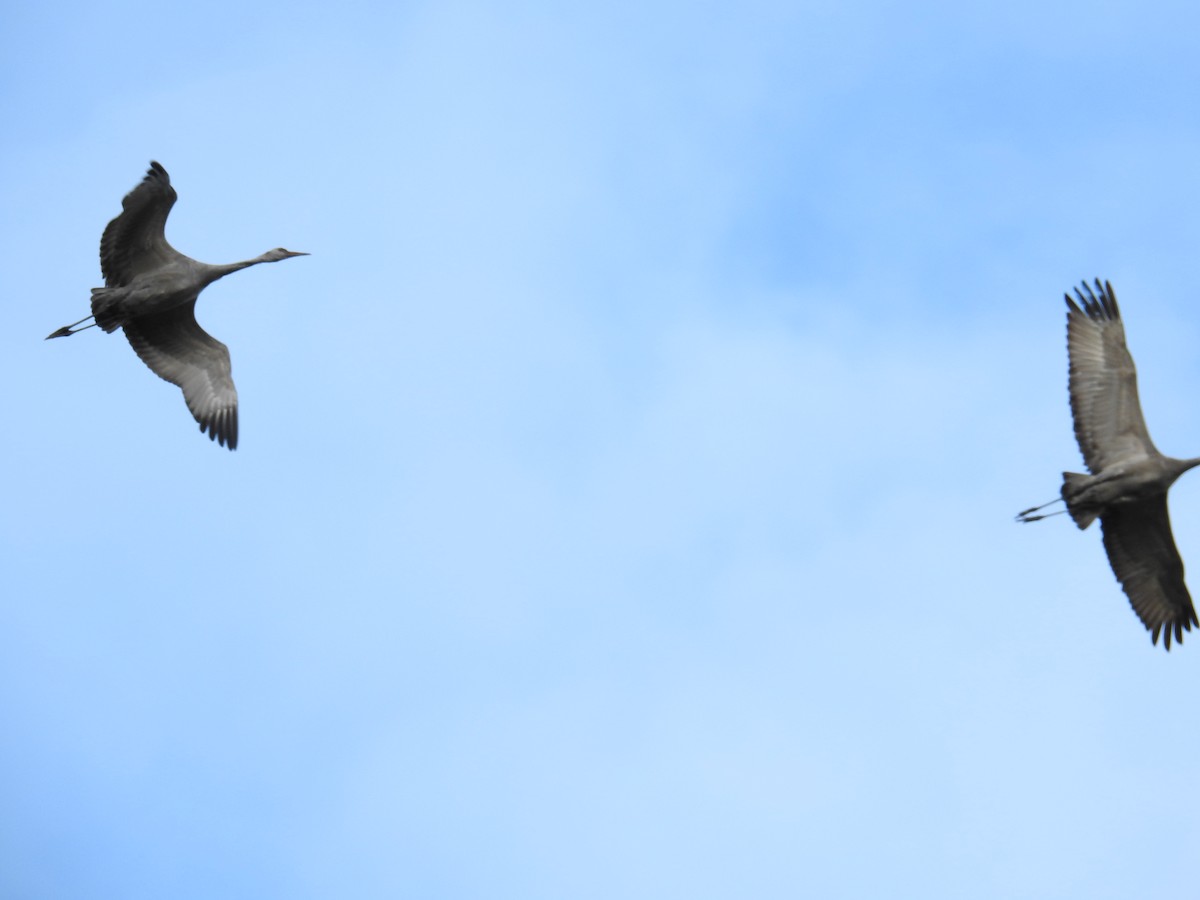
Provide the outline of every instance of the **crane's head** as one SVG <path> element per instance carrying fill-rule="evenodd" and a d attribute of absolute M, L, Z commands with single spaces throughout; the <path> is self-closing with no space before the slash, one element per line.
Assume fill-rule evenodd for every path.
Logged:
<path fill-rule="evenodd" d="M 290 251 L 283 248 L 276 248 L 266 252 L 259 257 L 259 261 L 264 262 L 274 262 L 293 257 L 311 255 L 304 252 Z"/>

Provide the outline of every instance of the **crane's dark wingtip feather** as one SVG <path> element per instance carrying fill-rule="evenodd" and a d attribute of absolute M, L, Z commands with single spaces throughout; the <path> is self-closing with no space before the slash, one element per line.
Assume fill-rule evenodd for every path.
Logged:
<path fill-rule="evenodd" d="M 1109 282 L 1102 282 L 1097 278 L 1095 282 L 1095 290 L 1085 281 L 1073 290 L 1078 302 L 1068 294 L 1064 294 L 1071 315 L 1072 311 L 1095 321 L 1115 321 L 1121 318 L 1115 295 Z"/>
<path fill-rule="evenodd" d="M 238 441 L 238 422 L 236 409 L 223 409 L 203 419 L 198 419 L 199 428 L 202 433 L 207 433 L 210 439 L 231 450 L 236 450 Z"/>
<path fill-rule="evenodd" d="M 142 184 L 157 184 L 165 189 L 170 189 L 170 177 L 166 170 L 160 163 L 152 160 L 148 169 L 143 179 Z"/>
<path fill-rule="evenodd" d="M 1173 640 L 1178 647 L 1182 645 L 1184 632 L 1190 632 L 1193 624 L 1200 626 L 1200 621 L 1197 621 L 1196 615 L 1193 610 L 1186 618 L 1162 623 L 1152 628 L 1148 625 L 1146 630 L 1151 631 L 1152 644 L 1157 645 L 1160 632 L 1162 633 L 1164 650 L 1170 652 Z"/>

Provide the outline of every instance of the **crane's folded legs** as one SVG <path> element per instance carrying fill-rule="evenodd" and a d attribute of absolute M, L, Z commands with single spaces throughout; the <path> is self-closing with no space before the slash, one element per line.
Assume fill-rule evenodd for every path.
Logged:
<path fill-rule="evenodd" d="M 82 319 L 69 325 L 64 326 L 58 329 L 44 339 L 56 338 L 70 335 L 88 328 L 95 327 L 96 323 L 79 328 L 74 327 L 94 317 L 90 315 Z"/>

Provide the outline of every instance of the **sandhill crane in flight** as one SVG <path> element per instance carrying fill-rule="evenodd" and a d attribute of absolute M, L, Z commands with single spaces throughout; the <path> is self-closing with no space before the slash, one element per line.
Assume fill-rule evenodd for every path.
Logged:
<path fill-rule="evenodd" d="M 1066 294 L 1068 310 L 1069 394 L 1076 437 L 1090 475 L 1065 471 L 1060 500 L 1078 527 L 1085 530 L 1098 516 L 1110 565 L 1155 644 L 1161 631 L 1167 651 L 1194 624 L 1200 625 L 1184 579 L 1184 567 L 1172 536 L 1167 505 L 1168 488 L 1186 471 L 1200 464 L 1200 458 L 1178 459 L 1162 455 L 1151 441 L 1139 403 L 1135 366 L 1126 345 L 1123 325 L 1112 285 L 1095 280 L 1096 293 L 1085 283 L 1075 290 L 1079 303 Z M 1018 513 L 1019 521 L 1035 521 L 1045 517 L 1035 513 L 1057 500 Z"/>
<path fill-rule="evenodd" d="M 165 240 L 164 225 L 177 197 L 165 168 L 153 160 L 143 180 L 122 199 L 123 211 L 106 226 L 100 242 L 100 261 L 106 287 L 91 289 L 91 315 L 53 332 L 46 339 L 67 336 L 97 325 L 109 334 L 120 327 L 142 361 L 161 378 L 180 387 L 190 412 L 209 437 L 232 450 L 237 447 L 238 429 L 237 396 L 227 347 L 204 331 L 193 316 L 197 296 L 206 286 L 231 273 L 261 263 L 272 262 L 308 254 L 276 248 L 250 260 L 223 265 L 209 265 L 180 254 Z M 93 318 L 92 325 L 76 327 Z"/>

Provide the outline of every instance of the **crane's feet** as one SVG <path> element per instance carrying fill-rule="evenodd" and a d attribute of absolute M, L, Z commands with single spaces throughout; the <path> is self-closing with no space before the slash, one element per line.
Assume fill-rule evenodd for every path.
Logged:
<path fill-rule="evenodd" d="M 1021 511 L 1015 516 L 1015 520 L 1019 522 L 1035 522 L 1051 516 L 1063 514 L 1066 510 L 1059 510 L 1055 512 L 1034 515 L 1045 508 L 1062 501 L 1060 497 L 1041 505 L 1029 508 Z"/>
<path fill-rule="evenodd" d="M 89 319 L 94 317 L 89 316 L 84 319 L 60 328 L 46 337 L 45 340 L 61 337 L 68 336 L 91 327 L 95 327 L 96 323 L 81 327 L 77 327 Z"/>

